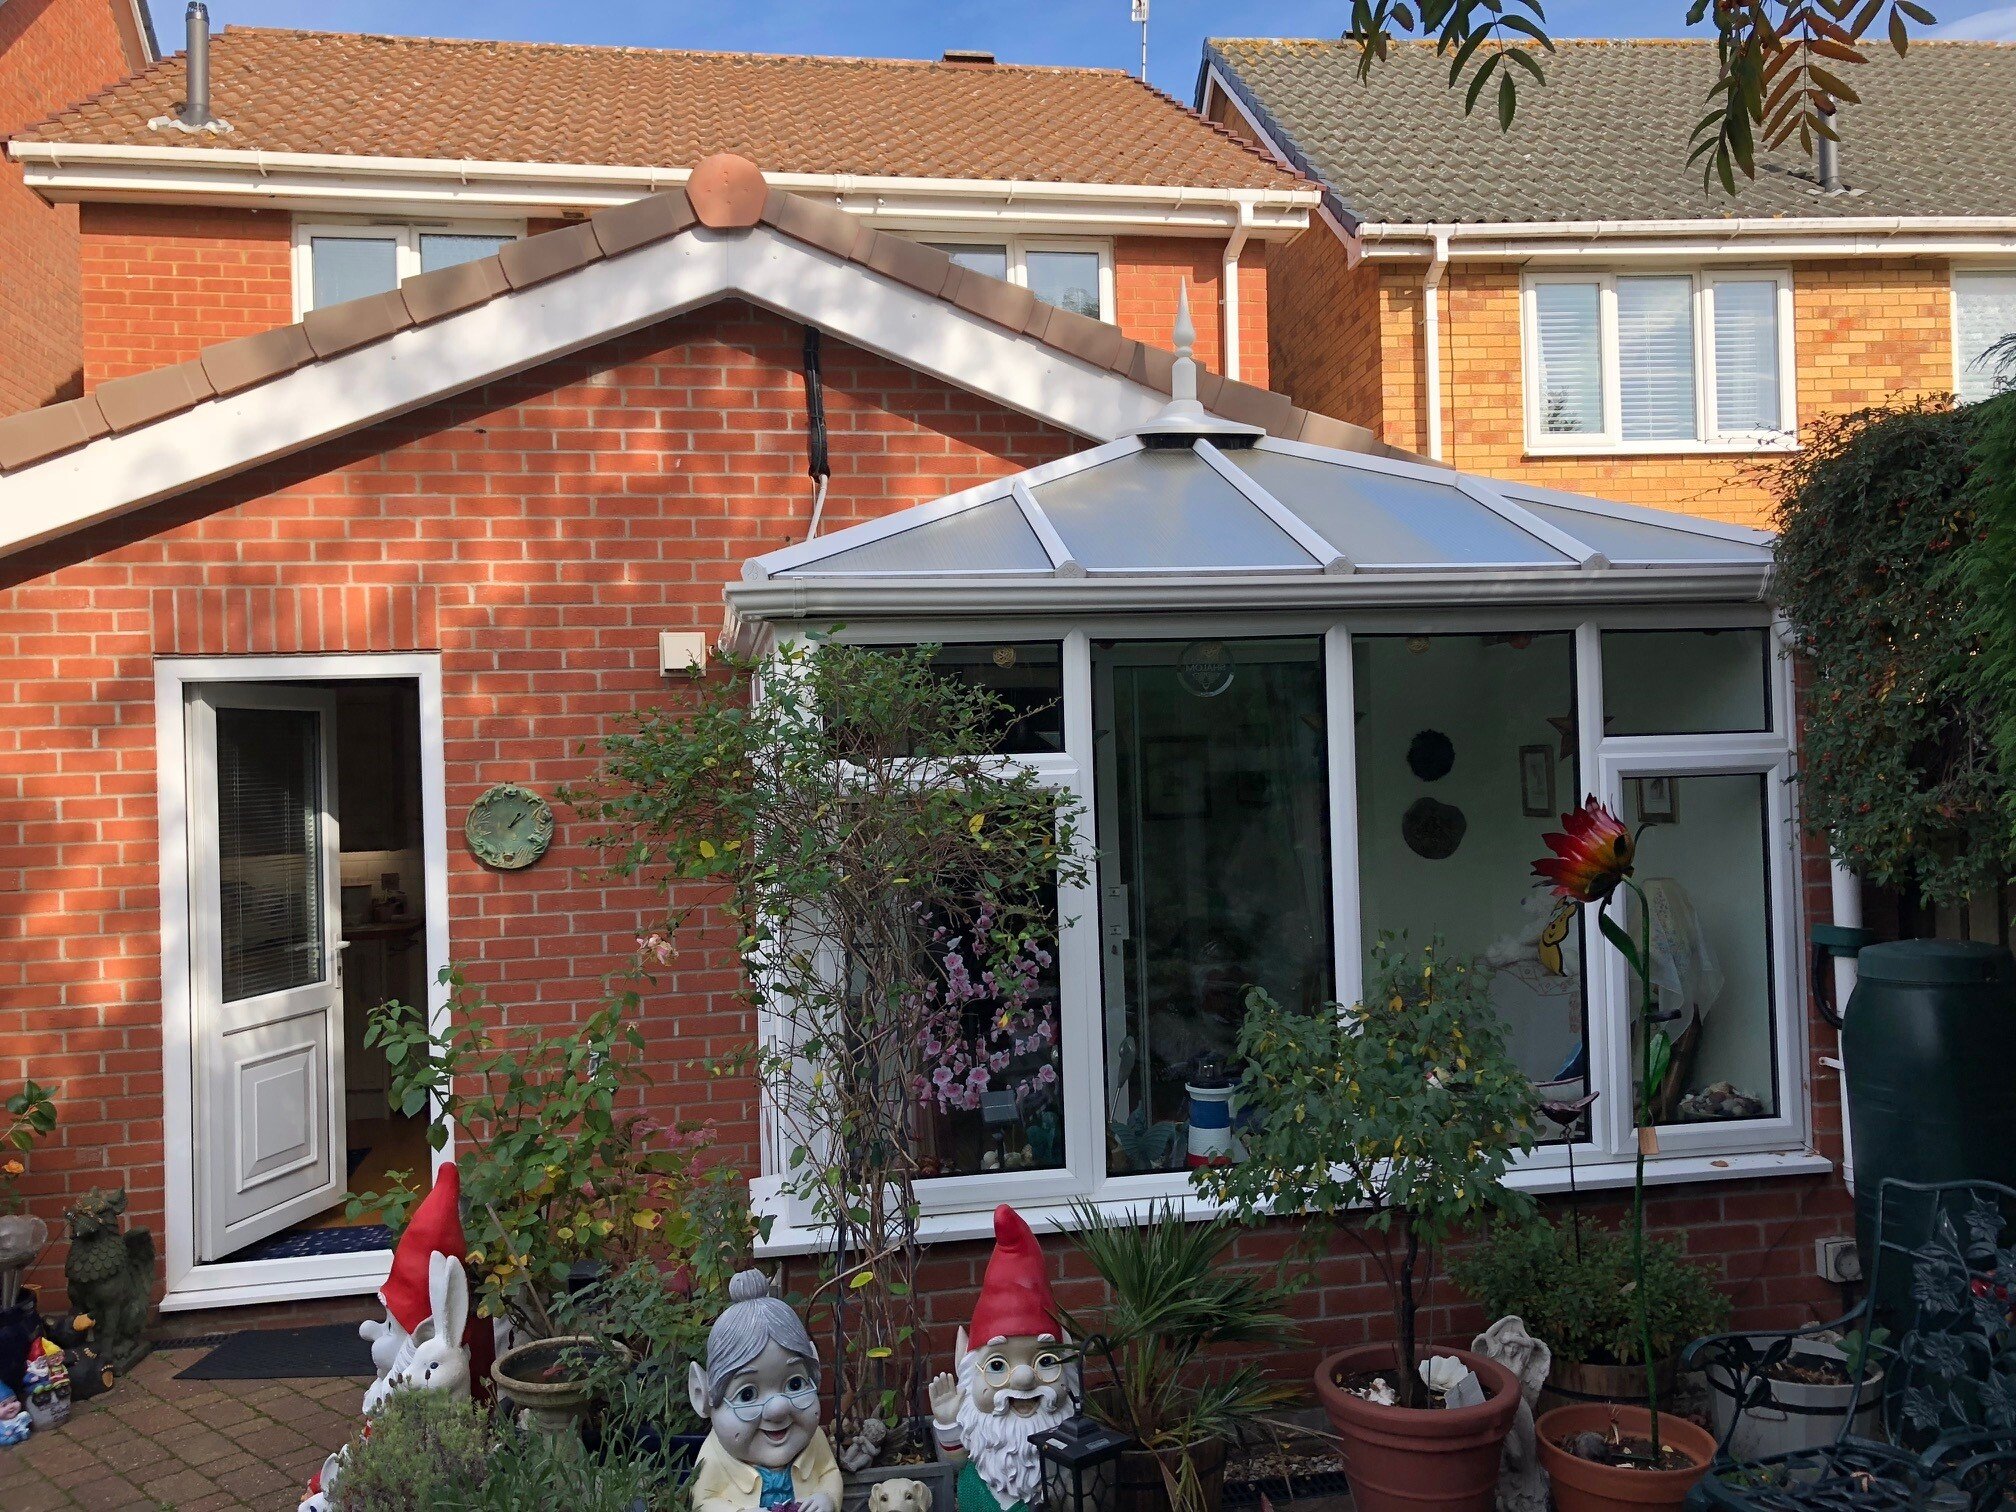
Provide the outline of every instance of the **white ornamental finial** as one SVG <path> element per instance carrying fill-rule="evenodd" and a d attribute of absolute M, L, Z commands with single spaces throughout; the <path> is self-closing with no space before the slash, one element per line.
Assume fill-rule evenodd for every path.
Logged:
<path fill-rule="evenodd" d="M 1198 398 L 1198 375 L 1194 352 L 1196 331 L 1190 307 L 1187 279 L 1180 284 L 1173 334 L 1174 356 L 1170 374 L 1169 402 L 1154 416 L 1130 433 L 1145 438 L 1165 438 L 1152 444 L 1186 444 L 1192 440 L 1209 437 L 1223 444 L 1247 444 L 1265 433 L 1258 427 L 1232 422 L 1207 414 Z"/>
<path fill-rule="evenodd" d="M 1196 332 L 1189 304 L 1186 278 L 1180 282 L 1176 317 L 1172 333 L 1175 355 L 1171 378 L 1171 400 L 1177 404 L 1195 403 L 1197 394 L 1196 370 L 1193 353 Z"/>

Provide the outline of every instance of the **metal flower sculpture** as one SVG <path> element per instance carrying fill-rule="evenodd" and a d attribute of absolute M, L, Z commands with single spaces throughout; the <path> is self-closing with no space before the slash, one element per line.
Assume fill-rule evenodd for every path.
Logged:
<path fill-rule="evenodd" d="M 1551 854 L 1533 863 L 1533 874 L 1564 899 L 1597 906 L 1600 931 L 1629 965 L 1637 988 L 1636 1012 L 1641 1050 L 1635 1120 L 1640 1131 L 1634 1177 L 1631 1239 L 1635 1286 L 1645 1344 L 1646 1388 L 1652 1461 L 1656 1464 L 1660 1456 L 1659 1407 L 1651 1319 L 1644 1280 L 1644 1182 L 1646 1154 L 1655 1147 L 1656 1098 L 1672 1067 L 1672 1042 L 1656 1025 L 1669 1016 L 1658 1012 L 1651 982 L 1651 916 L 1643 893 L 1631 879 L 1636 859 L 1636 838 L 1615 813 L 1591 794 L 1579 809 L 1562 816 L 1562 831 L 1542 836 Z M 1621 888 L 1637 898 L 1641 933 L 1635 941 L 1621 918 L 1606 907 Z"/>

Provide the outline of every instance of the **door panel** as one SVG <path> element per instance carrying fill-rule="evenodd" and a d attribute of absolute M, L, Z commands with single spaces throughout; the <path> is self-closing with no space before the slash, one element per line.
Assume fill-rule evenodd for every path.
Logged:
<path fill-rule="evenodd" d="M 330 1206 L 346 1186 L 340 929 L 333 695 L 323 690 L 248 684 L 212 684 L 192 689 L 189 713 L 193 1004 L 195 1016 L 199 1259 L 215 1260 Z"/>

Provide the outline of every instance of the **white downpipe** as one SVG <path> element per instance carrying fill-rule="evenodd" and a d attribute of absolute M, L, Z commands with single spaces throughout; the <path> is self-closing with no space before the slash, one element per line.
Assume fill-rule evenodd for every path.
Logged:
<path fill-rule="evenodd" d="M 1843 927 L 1861 928 L 1863 924 L 1862 900 L 1859 879 L 1838 857 L 1831 862 L 1831 906 L 1833 922 Z M 1844 1150 L 1841 1167 L 1845 1184 L 1850 1194 L 1854 1194 L 1854 1157 L 1844 1062 L 1839 1056 L 1822 1061 L 1836 1070 L 1840 1085 Z M 1857 962 L 1852 956 L 1835 956 L 1832 963 L 1837 1009 L 1844 1015 L 1858 979 Z M 1842 1052 L 1845 1056 L 1845 1034 L 1842 1038 Z"/>
<path fill-rule="evenodd" d="M 1225 245 L 1221 263 L 1221 289 L 1223 314 L 1222 367 L 1224 377 L 1241 380 L 1239 259 L 1248 240 L 1253 224 L 1253 209 L 1250 201 L 1242 200 L 1238 204 L 1238 219 Z"/>
<path fill-rule="evenodd" d="M 1445 229 L 1434 232 L 1433 253 L 1424 278 L 1424 297 L 1422 321 L 1424 346 L 1424 381 L 1426 392 L 1425 424 L 1428 456 L 1432 461 L 1444 458 L 1440 340 L 1440 285 L 1449 260 L 1449 234 Z"/>

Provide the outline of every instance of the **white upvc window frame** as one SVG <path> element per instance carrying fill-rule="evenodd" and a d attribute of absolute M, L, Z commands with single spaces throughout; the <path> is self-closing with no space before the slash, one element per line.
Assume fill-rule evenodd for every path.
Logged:
<path fill-rule="evenodd" d="M 1099 260 L 1100 320 L 1110 324 L 1117 323 L 1115 294 L 1114 243 L 1113 238 L 1055 236 L 1014 233 L 990 234 L 972 231 L 941 232 L 917 230 L 901 233 L 918 242 L 938 246 L 1005 247 L 1007 282 L 1028 288 L 1027 260 L 1030 253 L 1048 251 L 1098 254 Z"/>
<path fill-rule="evenodd" d="M 1604 456 L 1784 451 L 1797 449 L 1796 346 L 1792 271 L 1781 267 L 1706 269 L 1655 265 L 1627 270 L 1531 269 L 1522 276 L 1520 296 L 1521 388 L 1526 452 L 1538 456 Z M 1686 277 L 1692 280 L 1696 436 L 1663 440 L 1626 439 L 1622 434 L 1620 362 L 1618 344 L 1617 283 L 1621 277 Z M 1767 282 L 1776 284 L 1778 379 L 1781 424 L 1778 430 L 1723 430 L 1715 414 L 1714 290 L 1726 282 Z M 1570 435 L 1544 431 L 1538 401 L 1541 391 L 1536 290 L 1546 285 L 1596 286 L 1598 293 L 1598 338 L 1604 423 L 1600 431 Z"/>
<path fill-rule="evenodd" d="M 476 235 L 518 240 L 526 236 L 525 220 L 496 220 L 399 222 L 297 218 L 293 226 L 292 265 L 294 319 L 300 319 L 313 308 L 313 239 L 318 236 L 387 241 L 395 247 L 395 272 L 401 282 L 422 272 L 420 241 L 426 235 Z"/>
<path fill-rule="evenodd" d="M 2016 278 L 2016 263 L 1996 262 L 1975 263 L 1957 262 L 1949 266 L 1949 343 L 1952 355 L 1953 390 L 1956 400 L 1960 399 L 1965 381 L 1971 376 L 1969 363 L 1964 359 L 1960 347 L 1960 307 L 1962 286 L 1969 276 L 1996 275 Z"/>
<path fill-rule="evenodd" d="M 1406 610 L 1226 615 L 1123 615 L 1098 622 L 1099 640 L 1319 636 L 1323 643 L 1326 729 L 1355 730 L 1352 636 L 1462 634 L 1514 630 L 1572 633 L 1577 695 L 1578 770 L 1583 785 L 1621 813 L 1625 781 L 1637 775 L 1761 774 L 1766 778 L 1766 818 L 1774 837 L 1768 878 L 1776 1113 L 1771 1118 L 1661 1127 L 1647 1179 L 1655 1184 L 1828 1171 L 1832 1163 L 1812 1150 L 1805 999 L 1793 684 L 1781 627 L 1761 604 L 1659 607 Z M 847 642 L 893 645 L 1056 640 L 1061 648 L 1065 750 L 1055 754 L 1003 757 L 1078 797 L 1094 875 L 1060 898 L 1060 1066 L 1066 1145 L 1064 1166 L 1047 1172 L 992 1172 L 920 1181 L 921 1231 L 927 1240 L 985 1237 L 993 1205 L 1010 1201 L 1040 1226 L 1067 1227 L 1076 1198 L 1113 1212 L 1142 1212 L 1149 1203 L 1168 1202 L 1197 1217 L 1216 1210 L 1193 1192 L 1186 1172 L 1110 1176 L 1105 1168 L 1104 1015 L 1097 864 L 1105 849 L 1094 791 L 1092 633 L 1081 621 L 1036 619 L 886 621 L 841 631 Z M 1771 683 L 1768 731 L 1616 737 L 1604 732 L 1601 638 L 1606 630 L 1764 628 Z M 1602 1091 L 1587 1139 L 1576 1142 L 1575 1175 L 1584 1191 L 1629 1186 L 1637 1147 L 1629 1093 L 1629 983 L 1618 953 L 1602 947 L 1593 912 L 1584 917 L 1585 994 L 1592 1084 Z M 1355 740 L 1327 742 L 1332 928 L 1338 1001 L 1361 998 L 1364 927 L 1361 912 Z M 824 1231 L 808 1210 L 780 1192 L 789 1151 L 767 1139 L 765 1174 L 754 1183 L 759 1207 L 779 1220 L 761 1252 L 777 1255 L 817 1251 Z M 1564 1190 L 1569 1149 L 1555 1142 L 1516 1159 L 1508 1184 L 1536 1193 Z"/>

